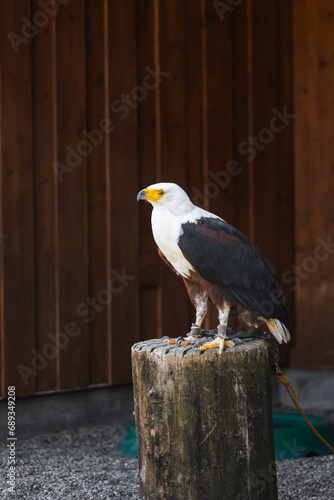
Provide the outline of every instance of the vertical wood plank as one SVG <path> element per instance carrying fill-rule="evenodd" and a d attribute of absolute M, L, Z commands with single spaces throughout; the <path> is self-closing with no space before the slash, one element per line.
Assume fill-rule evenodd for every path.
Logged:
<path fill-rule="evenodd" d="M 293 140 L 295 120 L 294 118 L 283 132 L 276 135 L 277 147 L 276 151 L 278 172 L 278 219 L 276 225 L 276 229 L 278 236 L 278 259 L 276 263 L 277 274 L 290 315 L 291 330 L 292 338 L 295 338 L 295 326 L 294 291 L 283 279 L 285 272 L 290 269 L 294 261 L 294 186 L 294 173 L 293 154 L 294 144 Z M 292 3 L 288 0 L 284 0 L 277 3 L 277 46 L 278 96 L 279 110 L 286 108 L 290 114 L 294 114 L 293 104 L 292 87 L 293 76 L 292 71 Z M 288 364 L 291 344 L 280 347 L 280 353 L 281 363 Z"/>
<path fill-rule="evenodd" d="M 60 8 L 56 19 L 57 37 L 57 91 L 58 113 L 58 162 L 63 165 L 70 166 L 71 171 L 63 174 L 63 180 L 58 185 L 59 229 L 59 270 L 60 330 L 66 329 L 71 332 L 67 346 L 60 353 L 60 372 L 59 389 L 87 387 L 90 379 L 88 326 L 85 315 L 78 312 L 78 307 L 88 298 L 87 199 L 87 181 L 86 158 L 90 152 L 87 139 L 81 131 L 86 128 L 85 34 L 85 4 L 77 0 L 72 0 Z"/>
<path fill-rule="evenodd" d="M 159 318 L 159 258 L 157 250 L 152 234 L 150 219 L 151 215 L 151 207 L 147 204 L 139 203 L 139 254 L 140 276 L 140 335 L 141 340 L 153 338 L 161 333 L 161 318 Z M 158 181 L 159 174 L 158 139 L 159 129 L 159 87 L 147 91 L 147 96 L 143 101 L 138 103 L 138 170 L 139 188 L 143 188 Z M 156 58 L 159 47 L 156 35 L 159 27 L 157 26 L 158 2 L 154 1 L 138 0 L 136 4 L 137 44 L 137 68 L 138 82 L 142 82 L 147 74 L 147 65 L 154 69 L 156 65 Z"/>
<path fill-rule="evenodd" d="M 185 25 L 186 15 L 185 4 L 176 0 L 161 0 L 159 6 L 160 36 L 159 40 L 160 46 L 159 63 L 162 71 L 170 73 L 160 85 L 161 107 L 161 180 L 169 182 L 175 182 L 185 189 L 187 184 L 186 163 L 186 123 L 185 119 L 186 85 L 185 46 Z M 186 335 L 194 318 L 189 316 L 189 300 L 183 282 L 167 268 L 165 264 L 161 261 L 160 268 L 162 327 L 162 334 L 167 335 L 172 332 L 175 336 Z"/>
<path fill-rule="evenodd" d="M 2 232 L 8 236 L 2 240 L 1 310 L 3 314 L 1 338 L 1 350 L 2 380 L 1 395 L 6 398 L 8 385 L 15 385 L 17 395 L 28 395 L 35 392 L 36 379 L 34 375 L 21 377 L 18 369 L 20 365 L 30 369 L 33 355 L 31 351 L 35 346 L 35 329 L 34 234 L 33 208 L 34 204 L 32 134 L 32 117 L 31 42 L 19 44 L 16 53 L 6 34 L 22 35 L 22 16 L 30 18 L 31 3 L 15 1 L 3 5 L 0 23 L 1 41 L 1 164 L 2 190 Z"/>
<path fill-rule="evenodd" d="M 250 200 L 250 170 L 251 166 L 246 155 L 243 152 L 243 145 L 250 134 L 249 128 L 251 109 L 251 104 L 249 98 L 250 73 L 249 48 L 249 39 L 252 27 L 250 18 L 248 14 L 248 2 L 244 1 L 232 12 L 232 57 L 233 63 L 232 67 L 233 91 L 233 159 L 236 163 L 233 177 L 234 187 L 234 223 L 237 228 L 249 237 L 250 235 L 250 212 L 249 208 Z"/>
<path fill-rule="evenodd" d="M 334 294 L 332 279 L 334 264 L 332 244 L 333 224 L 333 206 L 331 193 L 334 182 L 332 161 L 333 157 L 333 143 L 332 139 L 334 102 L 332 89 L 334 84 L 334 63 L 333 59 L 334 27 L 334 1 L 328 0 L 320 3 L 313 0 L 309 0 L 302 5 L 298 2 L 293 3 L 294 91 L 295 111 L 297 115 L 295 123 L 295 217 L 296 265 L 286 277 L 290 285 L 296 288 L 296 337 L 295 348 L 291 354 L 291 361 L 294 366 L 308 366 L 326 368 L 334 368 L 333 359 L 334 344 L 331 328 L 331 311 Z M 321 332 L 321 345 L 317 348 L 314 342 L 316 332 Z"/>
<path fill-rule="evenodd" d="M 53 345 L 54 352 L 44 368 L 37 377 L 37 392 L 48 391 L 57 389 L 58 371 L 58 361 L 59 353 L 54 340 L 59 327 L 58 319 L 57 294 L 56 288 L 58 268 L 57 263 L 57 242 L 56 227 L 57 207 L 55 202 L 57 193 L 57 176 L 51 165 L 57 158 L 56 142 L 57 138 L 56 121 L 57 117 L 56 88 L 55 41 L 55 19 L 50 21 L 40 28 L 38 36 L 34 37 L 32 41 L 33 123 L 34 168 L 35 172 L 34 181 L 36 280 L 36 344 L 38 353 L 43 353 L 45 346 L 49 344 Z M 32 14 L 40 11 L 39 3 L 34 0 L 32 6 Z"/>
<path fill-rule="evenodd" d="M 252 26 L 250 13 L 251 9 L 251 1 L 245 1 L 236 7 L 231 14 L 232 60 L 231 68 L 232 76 L 232 132 L 233 152 L 232 161 L 226 171 L 226 183 L 231 182 L 233 187 L 232 201 L 233 205 L 233 225 L 250 238 L 253 224 L 252 189 L 252 164 L 244 150 L 248 139 L 251 134 L 252 120 L 251 79 L 252 65 L 251 56 L 252 52 L 251 47 Z M 237 330 L 245 328 L 238 318 L 230 318 L 230 326 Z"/>
<path fill-rule="evenodd" d="M 282 284 L 281 276 L 292 257 L 293 233 L 292 208 L 292 191 L 293 177 L 291 151 L 291 142 L 293 126 L 293 121 L 280 118 L 286 113 L 292 113 L 292 105 L 288 87 L 290 82 L 285 83 L 284 78 L 289 78 L 289 57 L 291 48 L 289 44 L 289 6 L 280 2 L 268 3 L 261 1 L 252 3 L 251 22 L 252 22 L 251 85 L 252 112 L 251 133 L 248 142 L 249 158 L 252 158 L 252 167 L 251 198 L 253 206 L 252 211 L 253 216 L 251 237 L 263 253 L 271 260 L 277 271 L 280 284 Z M 282 348 L 281 353 L 281 362 L 287 362 L 287 348 Z M 284 17 L 285 23 L 279 22 Z M 283 253 L 287 258 L 282 258 Z"/>
<path fill-rule="evenodd" d="M 137 141 L 137 95 L 134 87 L 141 84 L 136 78 L 136 12 L 134 0 L 126 0 L 122 2 L 113 0 L 109 2 L 110 12 L 110 82 L 111 116 L 115 124 L 115 129 L 111 136 L 110 152 L 111 190 L 112 269 L 115 291 L 112 302 L 112 356 L 111 377 L 114 384 L 130 383 L 131 379 L 130 349 L 139 338 L 139 283 L 138 250 L 138 207 L 136 196 L 138 192 Z M 126 96 L 131 104 L 125 104 Z"/>
<path fill-rule="evenodd" d="M 110 225 L 108 181 L 110 136 L 112 133 L 110 123 L 109 86 L 109 52 L 109 33 L 108 2 L 99 0 L 86 2 L 86 10 L 87 78 L 87 129 L 93 143 L 92 153 L 87 157 L 88 181 L 88 221 L 89 267 L 89 285 L 90 297 L 96 301 L 96 309 L 87 307 L 91 312 L 85 316 L 90 325 L 91 384 L 107 383 L 109 379 L 110 367 L 110 344 L 111 340 L 110 305 L 112 297 L 108 285 L 110 278 L 111 255 L 109 251 Z"/>
<path fill-rule="evenodd" d="M 232 105 L 233 100 L 232 81 L 232 16 L 227 14 L 222 21 L 211 3 L 205 3 L 206 38 L 206 80 L 206 101 L 207 141 L 205 154 L 207 158 L 207 174 L 203 192 L 205 196 L 208 210 L 220 216 L 228 222 L 234 224 L 234 205 L 233 201 L 234 187 L 234 180 L 232 176 L 227 180 L 226 175 L 228 165 L 233 159 L 233 128 Z M 206 326 L 211 329 L 218 325 L 217 315 L 216 307 L 210 307 Z"/>
<path fill-rule="evenodd" d="M 319 159 L 321 155 L 321 143 L 319 139 L 320 124 L 317 106 L 319 53 L 318 48 L 319 14 L 316 2 L 309 1 L 302 7 L 295 2 L 293 9 L 294 49 L 294 92 L 295 110 L 298 117 L 295 124 L 295 181 L 298 187 L 295 192 L 295 231 L 296 251 L 295 260 L 297 265 L 301 265 L 304 258 L 312 254 L 314 233 L 320 230 L 318 219 L 319 208 L 313 198 L 316 194 L 316 190 L 312 183 L 318 181 L 312 173 L 315 166 L 319 169 Z M 292 286 L 296 288 L 296 351 L 292 351 L 291 356 L 292 364 L 305 363 L 304 355 L 297 350 L 311 348 L 311 332 L 317 328 L 317 316 L 311 305 L 310 295 L 311 287 L 316 286 L 317 277 L 315 273 L 305 281 L 298 278 L 298 283 L 292 271 L 287 277 L 287 281 L 291 281 Z M 312 148 L 306 148 L 306 144 L 312 144 Z M 308 313 L 308 306 L 312 308 Z M 314 354 L 314 345 L 311 352 Z"/>
<path fill-rule="evenodd" d="M 203 38 L 206 33 L 204 21 L 202 13 L 202 0 L 190 1 L 192 0 L 186 0 L 186 9 L 187 15 L 185 21 L 185 45 L 186 57 L 185 61 L 186 111 L 186 162 L 187 184 L 185 187 L 194 204 L 203 206 L 203 201 L 200 195 L 203 191 L 204 179 L 203 157 L 204 135 L 204 128 L 203 105 L 205 101 L 204 90 L 204 84 L 203 65 L 205 46 L 203 42 Z"/>
<path fill-rule="evenodd" d="M 206 52 L 207 94 L 206 98 L 207 106 L 207 121 L 208 125 L 207 138 L 208 177 L 206 187 L 209 210 L 221 216 L 226 220 L 233 224 L 234 215 L 233 198 L 234 187 L 233 178 L 226 182 L 224 176 L 228 164 L 233 158 L 233 142 L 232 109 L 233 96 L 232 91 L 232 16 L 227 15 L 222 22 L 211 4 L 206 4 L 206 17 L 207 29 Z"/>
<path fill-rule="evenodd" d="M 279 282 L 284 285 L 281 278 L 282 274 L 293 258 L 293 185 L 292 152 L 293 122 L 284 123 L 279 117 L 286 109 L 288 113 L 292 113 L 292 105 L 290 88 L 291 76 L 291 68 L 290 5 L 286 2 L 277 2 L 269 6 L 263 2 L 248 2 L 248 84 L 248 137 L 238 145 L 238 151 L 249 164 L 249 209 L 250 217 L 249 234 L 251 238 L 273 263 L 277 270 Z M 281 361 L 287 362 L 287 348 L 281 351 Z M 291 292 L 288 303 L 290 310 L 293 304 Z M 285 287 L 284 292 L 290 293 Z"/>
<path fill-rule="evenodd" d="M 204 208 L 205 204 L 203 197 L 203 190 L 207 176 L 206 167 L 207 169 L 206 128 L 206 101 L 207 97 L 206 92 L 206 42 L 205 9 L 203 0 L 198 0 L 194 1 L 186 0 L 185 36 L 185 49 L 186 53 L 185 64 L 185 86 L 186 90 L 185 94 L 186 130 L 186 167 L 187 184 L 185 188 L 190 198 L 194 204 Z M 189 299 L 188 304 L 188 314 L 191 322 L 194 322 L 194 308 Z"/>
<path fill-rule="evenodd" d="M 278 219 L 277 208 L 278 204 L 277 145 L 277 137 L 269 128 L 270 121 L 273 115 L 273 110 L 278 104 L 278 96 L 277 87 L 278 79 L 276 59 L 273 55 L 276 51 L 277 29 L 276 24 L 277 6 L 276 2 L 270 4 L 261 0 L 257 2 L 252 2 L 252 84 L 253 115 L 252 120 L 252 138 L 248 142 L 248 149 L 247 158 L 253 160 L 253 186 L 254 192 L 253 196 L 254 210 L 254 241 L 257 245 L 270 259 L 275 266 L 278 261 L 278 236 L 273 229 Z"/>

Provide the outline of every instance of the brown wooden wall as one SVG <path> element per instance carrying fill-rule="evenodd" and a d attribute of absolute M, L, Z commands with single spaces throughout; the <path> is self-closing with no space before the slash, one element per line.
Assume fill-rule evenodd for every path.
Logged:
<path fill-rule="evenodd" d="M 294 156 L 295 172 L 295 231 L 296 251 L 295 256 L 296 274 L 295 281 L 291 283 L 291 274 L 288 279 L 295 289 L 296 301 L 296 342 L 291 354 L 292 365 L 334 368 L 334 328 L 332 317 L 334 298 L 334 202 L 333 198 L 334 182 L 334 25 L 334 0 L 320 1 L 308 0 L 304 2 L 294 2 L 293 16 L 294 22 L 293 48 L 294 54 L 294 94 L 296 119 Z"/>
<path fill-rule="evenodd" d="M 319 10 L 319 25 L 325 15 L 328 29 L 319 35 L 319 43 L 328 43 L 331 21 L 324 8 L 309 0 L 303 27 L 298 18 L 304 2 L 294 1 L 293 13 L 290 0 L 223 2 L 200 0 L 58 0 L 47 13 L 36 0 L 13 0 L 2 5 L 1 28 L 1 243 L 1 388 L 4 397 L 7 385 L 16 385 L 18 395 L 110 384 L 121 384 L 131 382 L 130 347 L 136 341 L 161 335 L 181 335 L 188 331 L 193 312 L 182 283 L 159 260 L 150 230 L 150 206 L 135 202 L 138 190 L 158 180 L 177 182 L 187 190 L 194 202 L 214 211 L 251 237 L 276 265 L 279 278 L 292 268 L 295 244 L 298 258 L 302 258 L 298 241 L 307 236 L 309 197 L 304 199 L 298 183 L 313 182 L 312 157 L 301 142 L 307 125 L 309 149 L 318 132 L 311 119 L 314 104 L 300 91 L 309 55 L 305 53 L 293 68 L 291 62 L 292 46 L 302 55 L 305 50 L 303 37 L 310 37 L 312 9 Z M 297 336 L 293 361 L 304 363 L 300 353 L 308 348 L 312 332 L 302 318 L 313 297 L 297 292 Z M 282 284 L 294 320 L 293 285 L 286 274 Z M 330 120 L 323 94 L 321 105 L 326 116 L 325 135 L 330 141 Z M 329 54 L 325 65 L 313 69 L 330 79 Z M 288 117 L 293 111 L 293 92 L 299 95 L 297 118 Z M 309 168 L 306 182 L 301 165 L 307 157 Z M 329 173 L 330 145 L 325 154 Z M 297 127 L 295 152 L 292 128 Z M 216 325 L 213 311 L 207 324 Z M 318 191 L 319 198 L 326 184 L 324 179 Z M 318 273 L 311 278 L 319 285 Z M 294 215 L 294 196 L 296 200 L 296 219 Z M 294 159 L 297 179 L 294 183 Z"/>

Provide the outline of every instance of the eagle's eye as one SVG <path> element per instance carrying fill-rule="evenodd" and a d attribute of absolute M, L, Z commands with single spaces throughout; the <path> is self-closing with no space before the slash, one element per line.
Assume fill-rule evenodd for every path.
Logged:
<path fill-rule="evenodd" d="M 158 193 L 159 195 L 163 195 L 164 193 L 164 191 L 163 190 L 159 190 Z"/>

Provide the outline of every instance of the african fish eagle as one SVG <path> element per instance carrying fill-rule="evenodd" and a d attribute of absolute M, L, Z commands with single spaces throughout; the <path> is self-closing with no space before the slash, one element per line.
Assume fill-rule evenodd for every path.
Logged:
<path fill-rule="evenodd" d="M 184 282 L 190 299 L 196 309 L 196 318 L 187 337 L 189 343 L 197 341 L 203 332 L 201 326 L 206 314 L 209 298 L 218 310 L 218 334 L 215 340 L 204 344 L 201 349 L 216 347 L 222 352 L 226 335 L 228 320 L 231 308 L 237 312 L 243 323 L 249 326 L 257 327 L 265 323 L 279 343 L 290 341 L 288 313 L 274 267 L 264 254 L 244 235 L 221 218 L 193 204 L 183 189 L 174 183 L 156 183 L 138 192 L 137 200 L 146 200 L 152 204 L 153 208 L 151 221 L 153 234 L 160 256 Z"/>

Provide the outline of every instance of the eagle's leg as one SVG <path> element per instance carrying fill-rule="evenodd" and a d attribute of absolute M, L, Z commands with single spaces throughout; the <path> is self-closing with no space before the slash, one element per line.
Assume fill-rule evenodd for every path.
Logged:
<path fill-rule="evenodd" d="M 202 337 L 203 330 L 201 327 L 207 312 L 207 299 L 203 299 L 196 304 L 196 314 L 195 325 L 193 322 L 190 332 L 186 335 L 190 336 L 195 337 L 197 342 L 199 337 Z"/>
<path fill-rule="evenodd" d="M 190 332 L 187 335 L 185 339 L 181 341 L 181 345 L 195 344 L 203 335 L 203 330 L 201 326 L 206 315 L 208 306 L 208 297 L 204 294 L 199 294 L 194 298 L 193 302 L 195 306 L 196 310 L 196 316 L 195 323 L 192 324 Z M 175 339 L 171 339 L 167 342 L 170 344 L 176 343 Z"/>
<path fill-rule="evenodd" d="M 230 307 L 231 306 L 227 305 L 222 308 L 219 308 L 219 312 L 218 317 L 219 321 L 218 330 L 218 334 L 216 339 L 203 345 L 200 349 L 204 350 L 212 348 L 219 347 L 219 354 L 222 354 L 224 345 L 229 346 L 235 345 L 232 342 L 226 340 L 227 325 L 230 311 Z"/>

